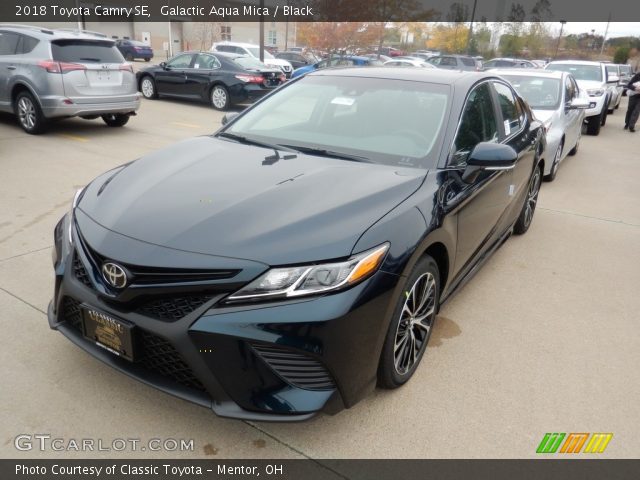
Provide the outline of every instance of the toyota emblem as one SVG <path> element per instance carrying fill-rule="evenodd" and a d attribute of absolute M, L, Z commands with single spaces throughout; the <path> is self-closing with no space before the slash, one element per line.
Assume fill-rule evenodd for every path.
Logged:
<path fill-rule="evenodd" d="M 127 283 L 127 276 L 125 270 L 120 266 L 114 263 L 107 262 L 102 265 L 102 276 L 106 283 L 112 287 L 120 289 L 125 287 Z"/>

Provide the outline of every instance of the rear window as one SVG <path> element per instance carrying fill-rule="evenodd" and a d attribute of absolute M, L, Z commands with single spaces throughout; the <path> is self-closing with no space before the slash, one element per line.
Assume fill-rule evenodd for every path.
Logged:
<path fill-rule="evenodd" d="M 460 58 L 462 62 L 465 66 L 471 66 L 475 67 L 476 65 L 475 60 L 471 58 L 460 57 Z"/>
<path fill-rule="evenodd" d="M 602 81 L 602 71 L 600 66 L 596 65 L 568 64 L 563 64 L 549 63 L 546 68 L 548 70 L 570 72 L 576 80 L 595 81 Z"/>
<path fill-rule="evenodd" d="M 53 59 L 57 61 L 79 63 L 123 63 L 124 59 L 121 54 L 112 42 L 97 40 L 80 40 L 72 39 L 70 40 L 59 40 L 52 43 L 52 51 Z"/>
<path fill-rule="evenodd" d="M 242 56 L 240 57 L 233 58 L 233 62 L 237 64 L 241 67 L 245 69 L 261 69 L 268 68 L 264 64 L 254 57 Z"/>

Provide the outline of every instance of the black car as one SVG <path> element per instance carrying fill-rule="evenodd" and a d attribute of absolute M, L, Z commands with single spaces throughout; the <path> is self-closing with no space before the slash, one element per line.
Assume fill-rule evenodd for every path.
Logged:
<path fill-rule="evenodd" d="M 149 62 L 153 57 L 153 49 L 142 42 L 128 39 L 121 39 L 116 41 L 116 46 L 126 60 L 131 61 L 139 58 Z"/>
<path fill-rule="evenodd" d="M 284 52 L 276 53 L 275 56 L 276 58 L 285 60 L 289 61 L 294 69 L 313 64 L 320 60 L 314 56 L 310 54 L 304 54 L 300 52 L 290 51 L 286 51 Z"/>
<path fill-rule="evenodd" d="M 292 421 L 352 406 L 376 387 L 395 388 L 409 380 L 423 357 L 439 308 L 512 233 L 526 233 L 535 211 L 543 168 L 544 129 L 524 102 L 507 82 L 491 74 L 435 70 L 376 68 L 322 70 L 293 81 L 239 114 L 227 114 L 225 125 L 214 134 L 184 141 L 102 174 L 77 193 L 71 209 L 55 227 L 55 293 L 48 310 L 49 323 L 82 349 L 122 372 L 169 393 L 212 409 L 217 415 L 246 419 Z"/>
<path fill-rule="evenodd" d="M 153 99 L 161 95 L 207 101 L 217 110 L 225 110 L 233 104 L 252 102 L 270 92 L 287 80 L 282 71 L 267 67 L 255 58 L 243 55 L 215 52 L 184 52 L 158 65 L 141 70 L 136 73 L 138 88 L 145 98 Z"/>

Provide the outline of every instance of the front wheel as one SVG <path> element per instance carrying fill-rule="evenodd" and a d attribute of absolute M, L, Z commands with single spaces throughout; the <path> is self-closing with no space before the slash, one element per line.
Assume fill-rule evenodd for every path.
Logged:
<path fill-rule="evenodd" d="M 596 136 L 600 134 L 601 127 L 601 114 L 599 115 L 592 116 L 587 119 L 587 125 L 586 134 Z"/>
<path fill-rule="evenodd" d="M 154 79 L 147 75 L 141 80 L 140 85 L 140 89 L 144 97 L 148 99 L 156 99 L 158 96 Z"/>
<path fill-rule="evenodd" d="M 224 86 L 220 85 L 217 85 L 212 88 L 211 93 L 211 103 L 214 108 L 221 111 L 226 110 L 229 106 L 230 102 L 228 90 Z"/>
<path fill-rule="evenodd" d="M 539 164 L 536 166 L 530 181 L 528 190 L 523 207 L 514 227 L 514 233 L 519 234 L 523 234 L 530 228 L 537 203 L 541 182 L 541 169 Z"/>
<path fill-rule="evenodd" d="M 378 372 L 378 383 L 381 387 L 391 389 L 399 387 L 408 381 L 415 372 L 425 352 L 434 325 L 439 302 L 440 284 L 438 266 L 432 257 L 426 255 L 417 262 L 405 283 L 402 293 L 398 299 L 382 350 Z"/>
<path fill-rule="evenodd" d="M 102 116 L 103 121 L 110 127 L 121 127 L 125 125 L 129 120 L 130 115 L 122 114 L 106 114 Z"/>

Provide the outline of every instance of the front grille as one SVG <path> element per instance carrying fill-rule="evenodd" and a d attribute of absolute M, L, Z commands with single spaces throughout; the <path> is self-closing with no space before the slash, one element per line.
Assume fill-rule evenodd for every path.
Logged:
<path fill-rule="evenodd" d="M 188 365 L 177 350 L 173 347 L 169 341 L 152 333 L 138 327 L 135 332 L 138 338 L 138 346 L 137 359 L 139 364 L 150 371 L 172 380 L 186 387 L 202 391 L 207 391 L 201 382 L 197 379 Z M 81 334 L 83 333 L 82 320 L 80 309 L 80 302 L 68 296 L 63 298 L 62 307 L 62 319 Z"/>
<path fill-rule="evenodd" d="M 90 288 L 92 287 L 87 271 L 79 257 L 78 253 L 75 251 L 73 258 L 73 271 L 75 276 L 81 283 Z"/>
<path fill-rule="evenodd" d="M 207 390 L 195 376 L 190 368 L 179 353 L 171 344 L 169 341 L 150 332 L 140 329 L 141 364 L 150 370 L 170 378 L 187 387 L 203 391 Z"/>
<path fill-rule="evenodd" d="M 296 387 L 308 390 L 331 390 L 336 387 L 330 374 L 320 362 L 310 357 L 277 346 L 251 343 L 251 345 L 260 357 L 283 379 L 288 383 Z"/>
<path fill-rule="evenodd" d="M 145 304 L 136 310 L 136 313 L 169 322 L 176 321 L 191 313 L 203 305 L 214 296 L 208 295 L 190 295 L 177 297 L 160 298 Z"/>

